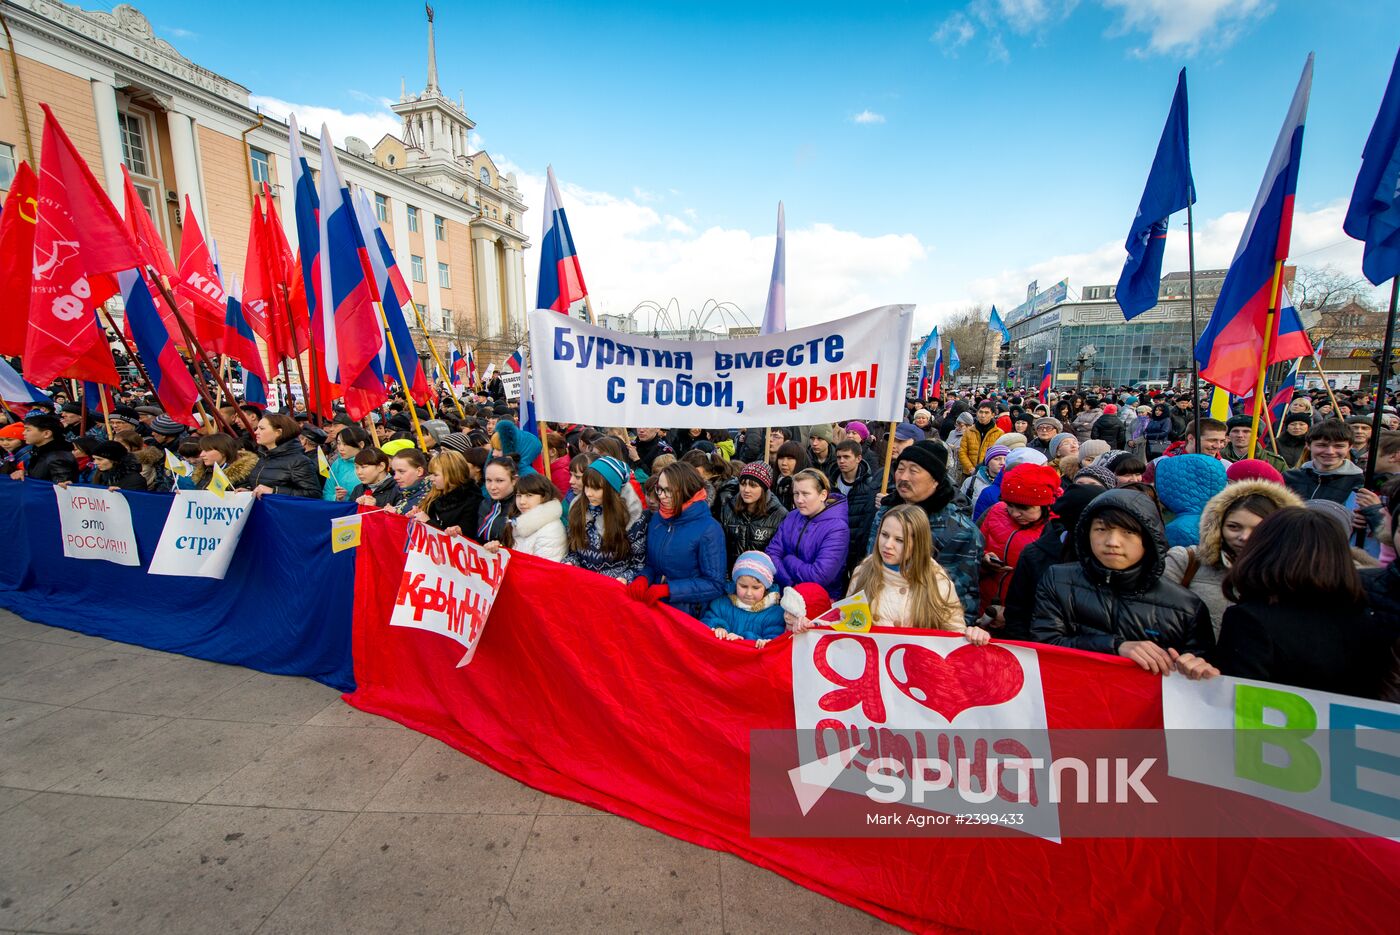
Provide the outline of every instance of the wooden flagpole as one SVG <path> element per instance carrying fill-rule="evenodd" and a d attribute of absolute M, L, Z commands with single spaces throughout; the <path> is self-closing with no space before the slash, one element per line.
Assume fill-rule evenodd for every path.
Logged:
<path fill-rule="evenodd" d="M 1276 259 L 1270 290 L 1263 349 L 1255 389 L 1255 403 L 1251 426 L 1249 457 L 1254 459 L 1258 438 L 1258 432 L 1263 406 L 1265 380 L 1278 307 L 1283 261 Z"/>
<path fill-rule="evenodd" d="M 187 346 L 208 371 L 213 379 L 218 382 L 224 394 L 233 401 L 234 397 L 223 382 L 218 370 L 213 364 L 184 319 L 167 281 L 157 273 L 153 267 L 147 267 L 150 278 L 158 284 L 159 290 L 171 309 L 185 339 Z M 246 412 L 235 406 L 240 421 L 251 437 L 254 431 L 254 427 Z M 227 425 L 218 409 L 212 402 L 206 391 L 201 394 L 210 405 L 216 419 L 222 424 Z M 200 383 L 196 374 L 196 387 Z"/>
<path fill-rule="evenodd" d="M 399 376 L 400 384 L 403 388 L 407 408 L 410 414 L 415 434 L 418 440 L 420 450 L 425 452 L 429 450 L 424 437 L 423 430 L 418 418 L 417 408 L 409 391 L 409 381 L 398 349 L 394 340 L 385 309 L 381 301 L 375 299 L 374 304 L 379 313 L 384 331 L 384 335 L 392 355 Z"/>

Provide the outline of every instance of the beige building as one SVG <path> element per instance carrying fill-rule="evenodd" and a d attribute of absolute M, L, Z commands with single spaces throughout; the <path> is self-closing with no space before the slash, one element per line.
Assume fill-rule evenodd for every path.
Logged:
<path fill-rule="evenodd" d="M 178 258 L 186 197 L 205 232 L 217 241 L 224 270 L 242 276 L 254 191 L 269 184 L 294 249 L 297 241 L 289 188 L 290 175 L 288 126 L 252 108 L 249 89 L 191 62 L 155 33 L 145 16 L 129 4 L 116 5 L 111 12 L 91 11 L 54 0 L 0 0 L 6 44 L 0 63 L 0 190 L 7 189 L 21 159 L 37 166 L 43 119 L 39 103 L 47 103 L 118 206 L 122 205 L 121 167 L 125 165 L 173 256 Z M 394 109 L 403 119 L 402 139 L 387 135 L 373 148 L 351 136 L 336 156 L 347 181 L 366 190 L 413 293 L 414 304 L 436 346 L 445 348 L 450 335 L 475 346 L 482 364 L 509 356 L 525 326 L 523 203 L 511 173 L 500 173 L 488 153 L 469 150 L 470 119 L 462 102 L 450 102 L 439 90 L 430 20 L 426 87 L 420 95 L 403 94 Z M 314 171 L 319 171 L 319 127 L 303 127 L 303 145 Z M 404 309 L 418 341 L 422 340 L 413 309 Z"/>

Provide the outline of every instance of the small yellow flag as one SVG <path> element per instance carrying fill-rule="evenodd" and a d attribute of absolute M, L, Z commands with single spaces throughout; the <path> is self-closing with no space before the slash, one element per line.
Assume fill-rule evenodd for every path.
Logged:
<path fill-rule="evenodd" d="M 1209 413 L 1210 417 L 1219 421 L 1228 421 L 1231 416 L 1230 397 L 1229 392 L 1215 385 L 1213 390 L 1209 406 Z"/>
<path fill-rule="evenodd" d="M 840 613 L 840 620 L 830 624 L 834 630 L 850 632 L 869 632 L 873 623 L 873 612 L 863 591 L 859 591 L 852 595 L 832 604 L 832 610 Z"/>
<path fill-rule="evenodd" d="M 319 472 L 322 477 L 329 477 L 330 473 L 330 467 L 323 451 L 317 447 L 317 457 Z"/>
<path fill-rule="evenodd" d="M 171 451 L 167 449 L 164 454 L 166 467 L 171 473 L 185 478 L 191 474 L 191 467 L 187 462 L 180 458 Z"/>
<path fill-rule="evenodd" d="M 361 541 L 362 523 L 360 514 L 356 514 L 348 516 L 331 519 L 331 552 L 336 553 L 358 546 Z"/>
<path fill-rule="evenodd" d="M 212 468 L 210 481 L 207 489 L 215 493 L 218 497 L 223 498 L 227 490 L 232 486 L 225 473 L 219 465 L 215 464 Z"/>

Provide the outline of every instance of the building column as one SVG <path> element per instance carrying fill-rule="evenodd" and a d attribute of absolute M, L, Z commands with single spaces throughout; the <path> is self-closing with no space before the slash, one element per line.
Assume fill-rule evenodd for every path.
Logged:
<path fill-rule="evenodd" d="M 103 174 L 108 194 L 116 204 L 122 205 L 124 184 L 121 169 L 124 160 L 119 123 L 115 87 L 112 81 L 105 78 L 93 78 L 91 83 L 101 155 Z"/>
<path fill-rule="evenodd" d="M 522 321 L 524 314 L 522 285 L 517 276 L 520 254 L 519 245 L 512 241 L 503 242 L 505 262 L 504 266 L 505 284 L 505 322 L 512 323 Z"/>
<path fill-rule="evenodd" d="M 167 115 L 178 195 L 180 199 L 179 209 L 183 218 L 187 197 L 202 229 L 209 230 L 202 200 L 198 172 L 198 158 L 195 147 L 193 119 L 172 109 Z"/>
<path fill-rule="evenodd" d="M 427 279 L 427 310 L 424 316 L 426 325 L 435 332 L 441 328 L 443 302 L 438 270 L 439 260 L 435 227 L 435 216 L 432 211 L 425 207 L 420 209 L 421 227 L 423 234 L 425 271 Z"/>
<path fill-rule="evenodd" d="M 487 338 L 494 338 L 501 334 L 500 295 L 495 244 L 497 235 L 489 231 L 473 231 L 474 277 L 476 289 L 478 322 Z"/>

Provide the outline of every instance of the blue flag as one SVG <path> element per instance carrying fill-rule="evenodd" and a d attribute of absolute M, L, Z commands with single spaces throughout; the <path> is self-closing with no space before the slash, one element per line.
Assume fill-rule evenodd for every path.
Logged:
<path fill-rule="evenodd" d="M 1168 220 L 1171 214 L 1194 203 L 1195 196 L 1190 167 L 1187 101 L 1184 67 L 1180 73 L 1172 105 L 1151 169 L 1143 195 L 1125 245 L 1129 255 L 1117 286 L 1116 297 L 1125 319 L 1129 320 L 1157 305 Z"/>
<path fill-rule="evenodd" d="M 1003 344 L 1010 343 L 1011 337 L 1008 329 L 1004 323 L 996 307 L 992 306 L 989 324 L 990 328 L 997 331 L 1001 334 Z"/>
<path fill-rule="evenodd" d="M 960 360 L 953 340 L 950 337 L 949 346 L 948 369 L 948 374 L 950 377 L 960 368 Z"/>
<path fill-rule="evenodd" d="M 1400 274 L 1400 52 L 1397 56 L 1378 114 L 1363 151 L 1362 164 L 1343 225 L 1346 234 L 1365 243 L 1362 266 L 1366 278 L 1376 286 Z"/>

